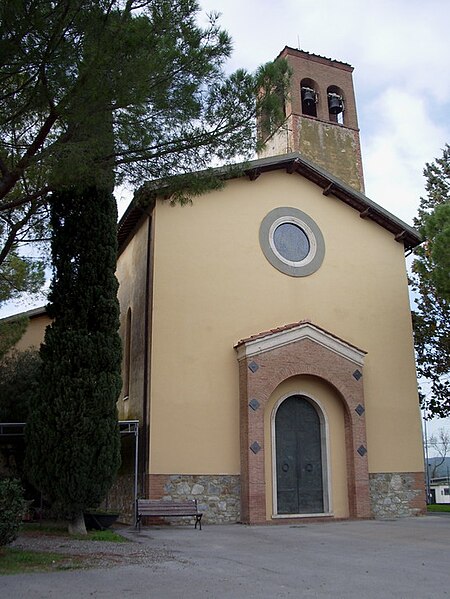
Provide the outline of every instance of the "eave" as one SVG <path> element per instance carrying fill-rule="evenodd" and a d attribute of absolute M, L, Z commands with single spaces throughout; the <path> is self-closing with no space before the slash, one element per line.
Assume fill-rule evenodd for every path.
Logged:
<path fill-rule="evenodd" d="M 1 318 L 0 319 L 1 322 L 4 323 L 11 321 L 12 322 L 16 320 L 20 317 L 20 318 L 25 317 L 29 319 L 32 319 L 47 315 L 46 306 L 41 306 L 36 308 L 25 311 L 8 316 Z"/>
<path fill-rule="evenodd" d="M 320 167 L 306 159 L 298 153 L 291 153 L 278 156 L 259 159 L 236 165 L 231 168 L 223 167 L 216 168 L 215 172 L 218 178 L 225 180 L 246 176 L 252 181 L 257 180 L 261 174 L 279 170 L 291 174 L 298 174 L 320 187 L 324 196 L 332 195 L 352 208 L 359 212 L 361 218 L 371 220 L 392 233 L 396 241 L 403 244 L 406 251 L 410 250 L 421 243 L 422 239 L 416 230 L 371 200 L 362 193 L 352 188 Z M 139 190 L 118 225 L 119 252 L 121 251 L 144 213 L 148 215 L 154 205 L 156 196 L 165 196 L 165 187 L 163 181 L 154 181 Z M 141 207 L 141 202 L 137 200 L 136 196 L 146 204 L 147 208 Z"/>
<path fill-rule="evenodd" d="M 421 243 L 422 239 L 415 229 L 374 202 L 362 193 L 355 190 L 323 169 L 296 153 L 292 153 L 280 156 L 257 160 L 250 163 L 250 168 L 246 169 L 246 173 L 250 180 L 254 180 L 262 173 L 275 170 L 284 170 L 290 174 L 299 174 L 320 187 L 324 196 L 332 195 L 359 212 L 361 218 L 366 218 L 375 222 L 392 233 L 396 241 L 404 243 L 405 249 L 409 250 Z"/>

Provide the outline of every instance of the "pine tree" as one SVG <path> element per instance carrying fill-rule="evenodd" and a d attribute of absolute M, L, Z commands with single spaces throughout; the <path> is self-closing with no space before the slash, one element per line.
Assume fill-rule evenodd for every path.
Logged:
<path fill-rule="evenodd" d="M 57 194 L 52 200 L 52 250 L 54 269 L 48 312 L 54 323 L 47 329 L 44 343 L 41 347 L 42 367 L 39 390 L 33 399 L 31 412 L 26 429 L 27 452 L 26 465 L 31 480 L 70 522 L 68 530 L 84 530 L 83 510 L 99 506 L 114 480 L 120 461 L 120 441 L 117 418 L 116 403 L 120 389 L 121 343 L 118 335 L 119 311 L 115 273 L 117 244 L 116 237 L 116 207 L 113 195 L 106 189 L 92 187 L 79 190 L 73 189 Z"/>
<path fill-rule="evenodd" d="M 289 76 L 287 64 L 282 60 L 260 67 L 253 75 L 241 69 L 227 76 L 224 64 L 232 51 L 231 38 L 219 27 L 218 14 L 212 14 L 203 28 L 199 23 L 200 6 L 195 0 L 70 0 L 27 2 L 20 0 L 1 0 L 0 5 L 0 302 L 2 298 L 2 268 L 7 296 L 15 290 L 8 285 L 12 272 L 21 289 L 31 290 L 28 280 L 39 282 L 39 262 L 19 261 L 15 251 L 18 243 L 46 238 L 47 207 L 60 187 L 96 184 L 107 161 L 113 170 L 116 184 L 125 182 L 140 187 L 143 181 L 206 169 L 213 162 L 225 163 L 253 155 L 257 142 L 255 118 L 264 116 L 269 130 L 275 130 L 284 119 L 283 107 Z M 110 144 L 110 130 L 103 135 L 97 124 L 107 113 L 111 119 L 114 143 Z M 91 134 L 79 136 L 80 127 Z M 183 177 L 183 190 L 190 180 Z"/>
<path fill-rule="evenodd" d="M 418 373 L 422 382 L 421 404 L 429 416 L 435 415 L 444 417 L 450 414 L 450 292 L 449 284 L 450 278 L 450 145 L 444 148 L 442 157 L 427 165 L 423 172 L 427 181 L 426 185 L 427 197 L 421 199 L 418 216 L 415 220 L 415 224 L 423 235 L 425 242 L 415 250 L 415 259 L 413 265 L 413 288 L 417 295 L 416 301 L 417 309 L 413 312 L 414 334 Z"/>

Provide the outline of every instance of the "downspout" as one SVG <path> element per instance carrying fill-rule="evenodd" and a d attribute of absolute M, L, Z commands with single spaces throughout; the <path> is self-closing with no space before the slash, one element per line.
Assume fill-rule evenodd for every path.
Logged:
<path fill-rule="evenodd" d="M 150 395 L 151 385 L 150 380 L 151 372 L 150 359 L 151 361 L 152 308 L 153 264 L 153 220 L 152 213 L 148 212 L 148 219 L 147 244 L 145 295 L 144 322 L 144 370 L 143 393 L 143 418 L 141 440 L 142 453 L 141 488 L 145 496 L 148 497 L 150 489 L 149 477 L 146 479 L 149 474 L 150 458 Z"/>

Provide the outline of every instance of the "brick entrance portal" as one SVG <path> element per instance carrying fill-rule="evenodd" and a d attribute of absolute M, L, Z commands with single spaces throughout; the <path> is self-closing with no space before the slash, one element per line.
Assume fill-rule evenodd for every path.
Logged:
<path fill-rule="evenodd" d="M 236 346 L 239 364 L 241 480 L 241 520 L 245 523 L 261 523 L 266 521 L 266 487 L 264 460 L 265 453 L 264 440 L 264 410 L 271 395 L 278 385 L 290 377 L 301 375 L 310 375 L 325 381 L 337 391 L 344 405 L 345 435 L 349 513 L 351 518 L 367 518 L 371 516 L 369 487 L 363 381 L 363 369 L 365 352 L 309 322 L 300 322 L 264 333 L 239 341 Z"/>

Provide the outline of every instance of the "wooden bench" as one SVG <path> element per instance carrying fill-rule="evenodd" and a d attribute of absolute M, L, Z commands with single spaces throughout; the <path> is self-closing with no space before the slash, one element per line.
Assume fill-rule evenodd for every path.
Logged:
<path fill-rule="evenodd" d="M 197 500 L 174 501 L 164 500 L 136 499 L 136 520 L 135 527 L 139 527 L 140 531 L 141 521 L 142 517 L 146 516 L 155 517 L 195 517 L 195 529 L 199 523 L 199 529 L 202 529 L 201 521 L 203 513 L 198 512 Z"/>

